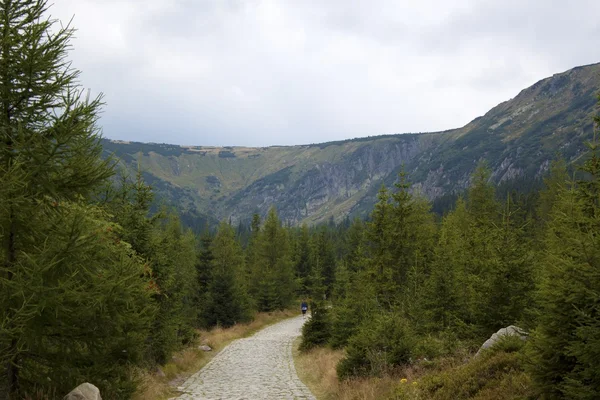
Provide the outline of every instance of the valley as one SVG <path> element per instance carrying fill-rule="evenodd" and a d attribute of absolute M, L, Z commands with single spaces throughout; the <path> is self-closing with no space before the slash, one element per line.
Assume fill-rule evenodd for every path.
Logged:
<path fill-rule="evenodd" d="M 571 164 L 577 161 L 593 134 L 592 116 L 595 109 L 595 95 L 600 89 L 600 63 L 575 68 L 540 81 L 461 128 L 440 132 L 387 135 L 316 144 L 254 148 L 188 146 L 103 140 L 105 154 L 114 154 L 132 174 L 139 166 L 161 200 L 178 209 L 191 220 L 199 218 L 248 222 L 254 212 L 264 217 L 271 205 L 276 205 L 281 218 L 292 225 L 303 223 L 312 225 L 333 220 L 337 223 L 347 217 L 365 217 L 374 204 L 376 192 L 382 184 L 392 185 L 403 167 L 415 191 L 434 201 L 444 196 L 460 194 L 468 187 L 470 175 L 480 160 L 486 160 L 492 171 L 492 180 L 498 184 L 528 187 L 539 185 L 552 160 L 561 155 Z"/>

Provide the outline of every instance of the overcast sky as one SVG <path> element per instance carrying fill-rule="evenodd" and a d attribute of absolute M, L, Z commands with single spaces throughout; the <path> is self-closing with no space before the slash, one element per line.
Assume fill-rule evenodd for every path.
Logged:
<path fill-rule="evenodd" d="M 81 82 L 95 93 L 103 92 L 107 103 L 101 121 L 105 138 L 198 145 L 237 145 L 254 146 L 313 143 L 382 134 L 434 131 L 460 127 L 539 80 L 579 65 L 600 62 L 600 0 L 410 0 L 271 0 L 55 0 L 49 13 L 65 22 L 74 17 L 73 24 L 78 30 L 71 56 L 75 67 L 82 71 Z"/>

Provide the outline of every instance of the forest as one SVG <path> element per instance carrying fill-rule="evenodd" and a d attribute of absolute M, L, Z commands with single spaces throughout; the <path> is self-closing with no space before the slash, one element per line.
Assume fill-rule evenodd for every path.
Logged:
<path fill-rule="evenodd" d="M 39 0 L 0 1 L 0 242 L 0 398 L 60 398 L 81 382 L 94 381 L 105 399 L 129 399 L 139 383 L 135 372 L 164 364 L 178 350 L 192 342 L 198 328 L 225 327 L 251 320 L 256 312 L 286 309 L 308 298 L 313 316 L 303 329 L 302 350 L 323 346 L 346 349 L 337 369 L 339 380 L 384 375 L 422 358 L 433 359 L 479 344 L 500 328 L 515 324 L 531 333 L 527 342 L 511 345 L 523 356 L 522 368 L 534 382 L 537 396 L 549 399 L 596 399 L 600 391 L 600 158 L 597 142 L 589 143 L 589 153 L 573 167 L 557 159 L 539 192 L 498 196 L 483 160 L 471 178 L 471 186 L 443 216 L 431 212 L 432 204 L 411 189 L 408 175 L 402 172 L 393 188 L 382 187 L 369 218 L 300 228 L 283 224 L 274 206 L 266 217 L 248 216 L 252 223 L 233 226 L 227 221 L 197 237 L 182 225 L 177 214 L 164 208 L 151 212 L 154 193 L 141 174 L 126 176 L 114 158 L 102 158 L 100 118 L 103 96 L 90 98 L 79 84 L 80 71 L 73 69 L 67 57 L 74 29 L 45 18 L 48 2 Z"/>

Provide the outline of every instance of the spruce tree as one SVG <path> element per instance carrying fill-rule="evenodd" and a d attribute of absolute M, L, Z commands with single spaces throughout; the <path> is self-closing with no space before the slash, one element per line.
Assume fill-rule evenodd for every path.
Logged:
<path fill-rule="evenodd" d="M 211 244 L 211 253 L 212 253 L 210 282 L 207 288 L 206 304 L 204 308 L 205 317 L 204 319 L 209 327 L 213 326 L 230 327 L 236 323 L 248 321 L 251 317 L 251 311 L 250 302 L 244 287 L 244 256 L 240 244 L 236 241 L 234 229 L 229 224 L 222 222 L 219 227 L 217 234 Z"/>
<path fill-rule="evenodd" d="M 464 319 L 467 312 L 464 299 L 465 287 L 461 285 L 466 280 L 460 275 L 465 273 L 468 262 L 466 245 L 468 241 L 469 228 L 466 207 L 464 200 L 459 198 L 453 211 L 443 218 L 438 241 L 434 254 L 431 273 L 426 283 L 424 305 L 427 318 L 427 325 L 434 330 L 441 330 L 455 325 Z"/>
<path fill-rule="evenodd" d="M 309 277 L 312 271 L 311 262 L 313 258 L 310 243 L 310 235 L 307 225 L 303 224 L 300 229 L 297 240 L 297 243 L 294 260 L 296 277 L 297 277 L 299 291 L 302 296 L 308 295 L 310 288 L 310 281 Z"/>
<path fill-rule="evenodd" d="M 376 299 L 380 306 L 388 310 L 394 306 L 397 294 L 399 289 L 395 278 L 393 264 L 394 266 L 392 248 L 393 248 L 392 227 L 390 198 L 389 193 L 386 187 L 383 185 L 378 194 L 378 203 L 376 204 L 371 216 L 371 221 L 367 224 L 366 239 L 368 242 L 368 284 L 372 285 L 375 289 L 377 294 Z"/>
<path fill-rule="evenodd" d="M 581 168 L 585 176 L 573 184 L 569 190 L 560 190 L 547 226 L 545 252 L 539 296 L 540 314 L 531 345 L 531 356 L 530 371 L 545 399 L 597 399 L 600 395 L 600 310 L 600 250 L 600 158 L 597 141 L 590 144 L 591 155 Z"/>
<path fill-rule="evenodd" d="M 487 287 L 486 291 L 487 301 L 484 314 L 487 322 L 482 322 L 491 332 L 496 330 L 521 321 L 524 316 L 530 311 L 533 304 L 532 297 L 534 286 L 533 254 L 531 250 L 531 240 L 526 230 L 527 221 L 523 221 L 520 215 L 521 210 L 514 204 L 508 195 L 505 204 L 501 212 L 501 223 L 495 227 L 497 244 L 494 246 L 497 260 L 495 267 L 488 272 Z"/>
<path fill-rule="evenodd" d="M 291 304 L 295 291 L 293 269 L 287 234 L 286 230 L 282 227 L 275 208 L 271 208 L 264 225 L 253 240 L 251 257 L 252 263 L 251 283 L 250 287 L 251 293 L 259 311 L 271 311 L 277 309 L 283 309 Z"/>
<path fill-rule="evenodd" d="M 168 360 L 173 351 L 177 350 L 182 344 L 190 340 L 193 335 L 192 329 L 196 322 L 195 299 L 197 288 L 195 238 L 191 232 L 184 230 L 178 217 L 174 215 L 168 215 L 166 221 L 154 231 L 151 248 L 151 267 L 157 291 L 154 297 L 159 311 L 153 325 L 152 332 L 150 354 L 153 361 L 163 364 Z"/>
<path fill-rule="evenodd" d="M 209 233 L 208 226 L 200 237 L 199 242 L 199 247 L 197 252 L 196 269 L 197 282 L 196 289 L 196 296 L 197 326 L 203 327 L 207 327 L 211 324 L 206 320 L 207 313 L 206 311 L 208 299 L 208 290 L 212 277 L 212 262 L 214 258 L 212 251 L 212 246 L 213 236 Z"/>
<path fill-rule="evenodd" d="M 334 249 L 326 227 L 322 225 L 312 238 L 312 256 L 311 265 L 315 268 L 319 268 L 321 276 L 323 280 L 324 290 L 324 295 L 329 297 L 332 291 L 335 278 L 335 267 L 336 263 Z"/>
<path fill-rule="evenodd" d="M 347 267 L 351 272 L 356 272 L 364 269 L 365 255 L 364 224 L 360 219 L 356 218 L 352 222 L 347 231 L 344 237 L 345 241 L 344 245 L 345 249 L 345 259 Z"/>
<path fill-rule="evenodd" d="M 410 185 L 406 179 L 406 174 L 402 171 L 399 176 L 399 182 L 395 184 L 396 190 L 392 195 L 391 217 L 392 221 L 392 251 L 394 274 L 394 279 L 399 291 L 396 302 L 415 323 L 422 314 L 420 303 L 424 292 L 424 282 L 429 273 L 429 264 L 432 257 L 436 234 L 436 228 L 429 203 L 418 195 L 409 192 Z"/>

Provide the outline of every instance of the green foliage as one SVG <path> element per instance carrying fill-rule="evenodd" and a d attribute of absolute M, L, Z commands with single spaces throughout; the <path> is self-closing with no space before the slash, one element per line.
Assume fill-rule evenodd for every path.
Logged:
<path fill-rule="evenodd" d="M 315 269 L 319 269 L 319 273 L 323 280 L 324 290 L 324 294 L 330 296 L 333 290 L 333 286 L 335 279 L 335 272 L 336 260 L 332 242 L 325 227 L 321 227 L 317 233 L 313 235 L 311 245 L 312 249 L 311 254 L 311 268 Z"/>
<path fill-rule="evenodd" d="M 311 318 L 302 326 L 302 340 L 300 344 L 300 350 L 305 351 L 317 346 L 322 346 L 327 344 L 330 339 L 330 328 L 331 324 L 330 319 L 330 310 L 326 308 L 322 302 L 311 302 Z"/>
<path fill-rule="evenodd" d="M 45 18 L 48 2 L 41 0 L 0 2 L 0 50 L 2 62 L 0 69 L 0 152 L 0 390 L 15 400 L 36 389 L 63 391 L 93 377 L 108 398 L 126 398 L 133 389 L 128 366 L 140 360 L 153 311 L 150 300 L 149 277 L 143 262 L 116 233 L 121 228 L 107 222 L 109 218 L 102 210 L 89 204 L 90 197 L 112 174 L 112 160 L 102 160 L 97 121 L 102 98 L 86 99 L 77 81 L 80 72 L 72 68 L 66 56 L 73 30 Z"/>
<path fill-rule="evenodd" d="M 294 291 L 294 278 L 287 231 L 282 227 L 274 208 L 271 208 L 264 225 L 257 233 L 253 224 L 253 230 L 256 234 L 251 242 L 249 251 L 251 255 L 250 278 L 250 293 L 254 300 L 259 311 L 270 311 L 278 309 L 283 309 L 290 305 L 293 299 Z"/>
<path fill-rule="evenodd" d="M 18 370 L 18 390 L 21 395 L 42 388 L 51 388 L 64 394 L 82 382 L 93 379 L 107 399 L 127 398 L 135 388 L 130 378 L 129 366 L 143 360 L 146 339 L 155 310 L 150 300 L 152 288 L 149 284 L 148 270 L 143 261 L 132 251 L 127 243 L 120 241 L 116 233 L 119 227 L 106 221 L 106 215 L 99 209 L 76 203 L 65 203 L 44 216 L 43 225 L 37 224 L 37 234 L 44 233 L 45 238 L 39 247 L 16 260 L 10 280 L 2 279 L 2 294 L 20 293 L 20 296 L 2 296 L 1 304 L 2 310 L 16 310 L 2 316 L 7 323 L 0 333 L 3 363 L 11 356 Z"/>
<path fill-rule="evenodd" d="M 543 273 L 539 293 L 540 313 L 537 327 L 532 341 L 530 370 L 541 392 L 548 398 L 565 398 L 588 399 L 597 398 L 600 393 L 600 368 L 597 362 L 600 357 L 600 278 L 598 272 L 600 264 L 600 158 L 597 153 L 597 144 L 591 144 L 592 154 L 581 169 L 588 174 L 588 179 L 580 180 L 569 189 L 559 191 L 546 230 L 546 250 L 543 261 Z"/>
<path fill-rule="evenodd" d="M 310 285 L 310 281 L 309 277 L 312 269 L 312 249 L 310 245 L 310 236 L 308 228 L 305 223 L 303 224 L 297 236 L 294 257 L 294 267 L 297 280 L 299 293 L 304 296 L 308 294 Z"/>
<path fill-rule="evenodd" d="M 194 301 L 196 293 L 195 286 L 197 279 L 195 265 L 196 260 L 195 249 L 195 239 L 191 232 L 184 232 L 177 217 L 169 216 L 166 221 L 155 230 L 152 240 L 150 257 L 154 281 L 157 287 L 157 292 L 154 297 L 159 309 L 159 311 L 152 328 L 150 353 L 152 360 L 162 364 L 168 360 L 172 352 L 191 339 L 194 333 L 192 328 L 196 321 L 196 314 Z"/>
<path fill-rule="evenodd" d="M 515 352 L 506 352 L 500 350 L 484 353 L 479 357 L 465 364 L 463 363 L 440 372 L 434 372 L 415 384 L 400 384 L 396 391 L 396 399 L 423 398 L 437 400 L 476 399 L 482 400 L 487 399 L 518 399 L 533 398 L 534 394 L 531 380 L 524 370 L 521 353 Z"/>
<path fill-rule="evenodd" d="M 196 293 L 197 325 L 203 327 L 207 327 L 210 325 L 206 318 L 207 314 L 204 310 L 207 304 L 208 288 L 211 281 L 212 273 L 212 264 L 214 257 L 212 251 L 212 244 L 213 238 L 207 229 L 201 236 L 199 242 L 198 256 L 196 262 L 196 270 L 197 282 Z"/>
<path fill-rule="evenodd" d="M 212 257 L 210 282 L 207 287 L 206 303 L 203 307 L 204 313 L 204 320 L 207 327 L 218 326 L 229 327 L 238 322 L 246 322 L 252 318 L 250 302 L 244 286 L 244 255 L 241 247 L 236 240 L 233 228 L 229 225 L 223 222 L 211 244 L 211 251 Z"/>
<path fill-rule="evenodd" d="M 362 321 L 369 321 L 380 309 L 375 294 L 375 288 L 371 285 L 367 284 L 369 275 L 367 271 L 363 271 L 351 275 L 346 297 L 342 299 L 336 299 L 332 312 L 332 322 L 330 343 L 334 348 L 338 348 L 346 346 L 349 340 L 356 332 Z"/>
<path fill-rule="evenodd" d="M 381 313 L 364 322 L 360 327 L 357 333 L 350 340 L 346 351 L 346 355 L 337 366 L 337 374 L 340 379 L 345 379 L 354 376 L 378 376 L 398 366 L 409 364 L 415 342 L 415 337 L 410 327 L 409 321 L 395 313 Z"/>

